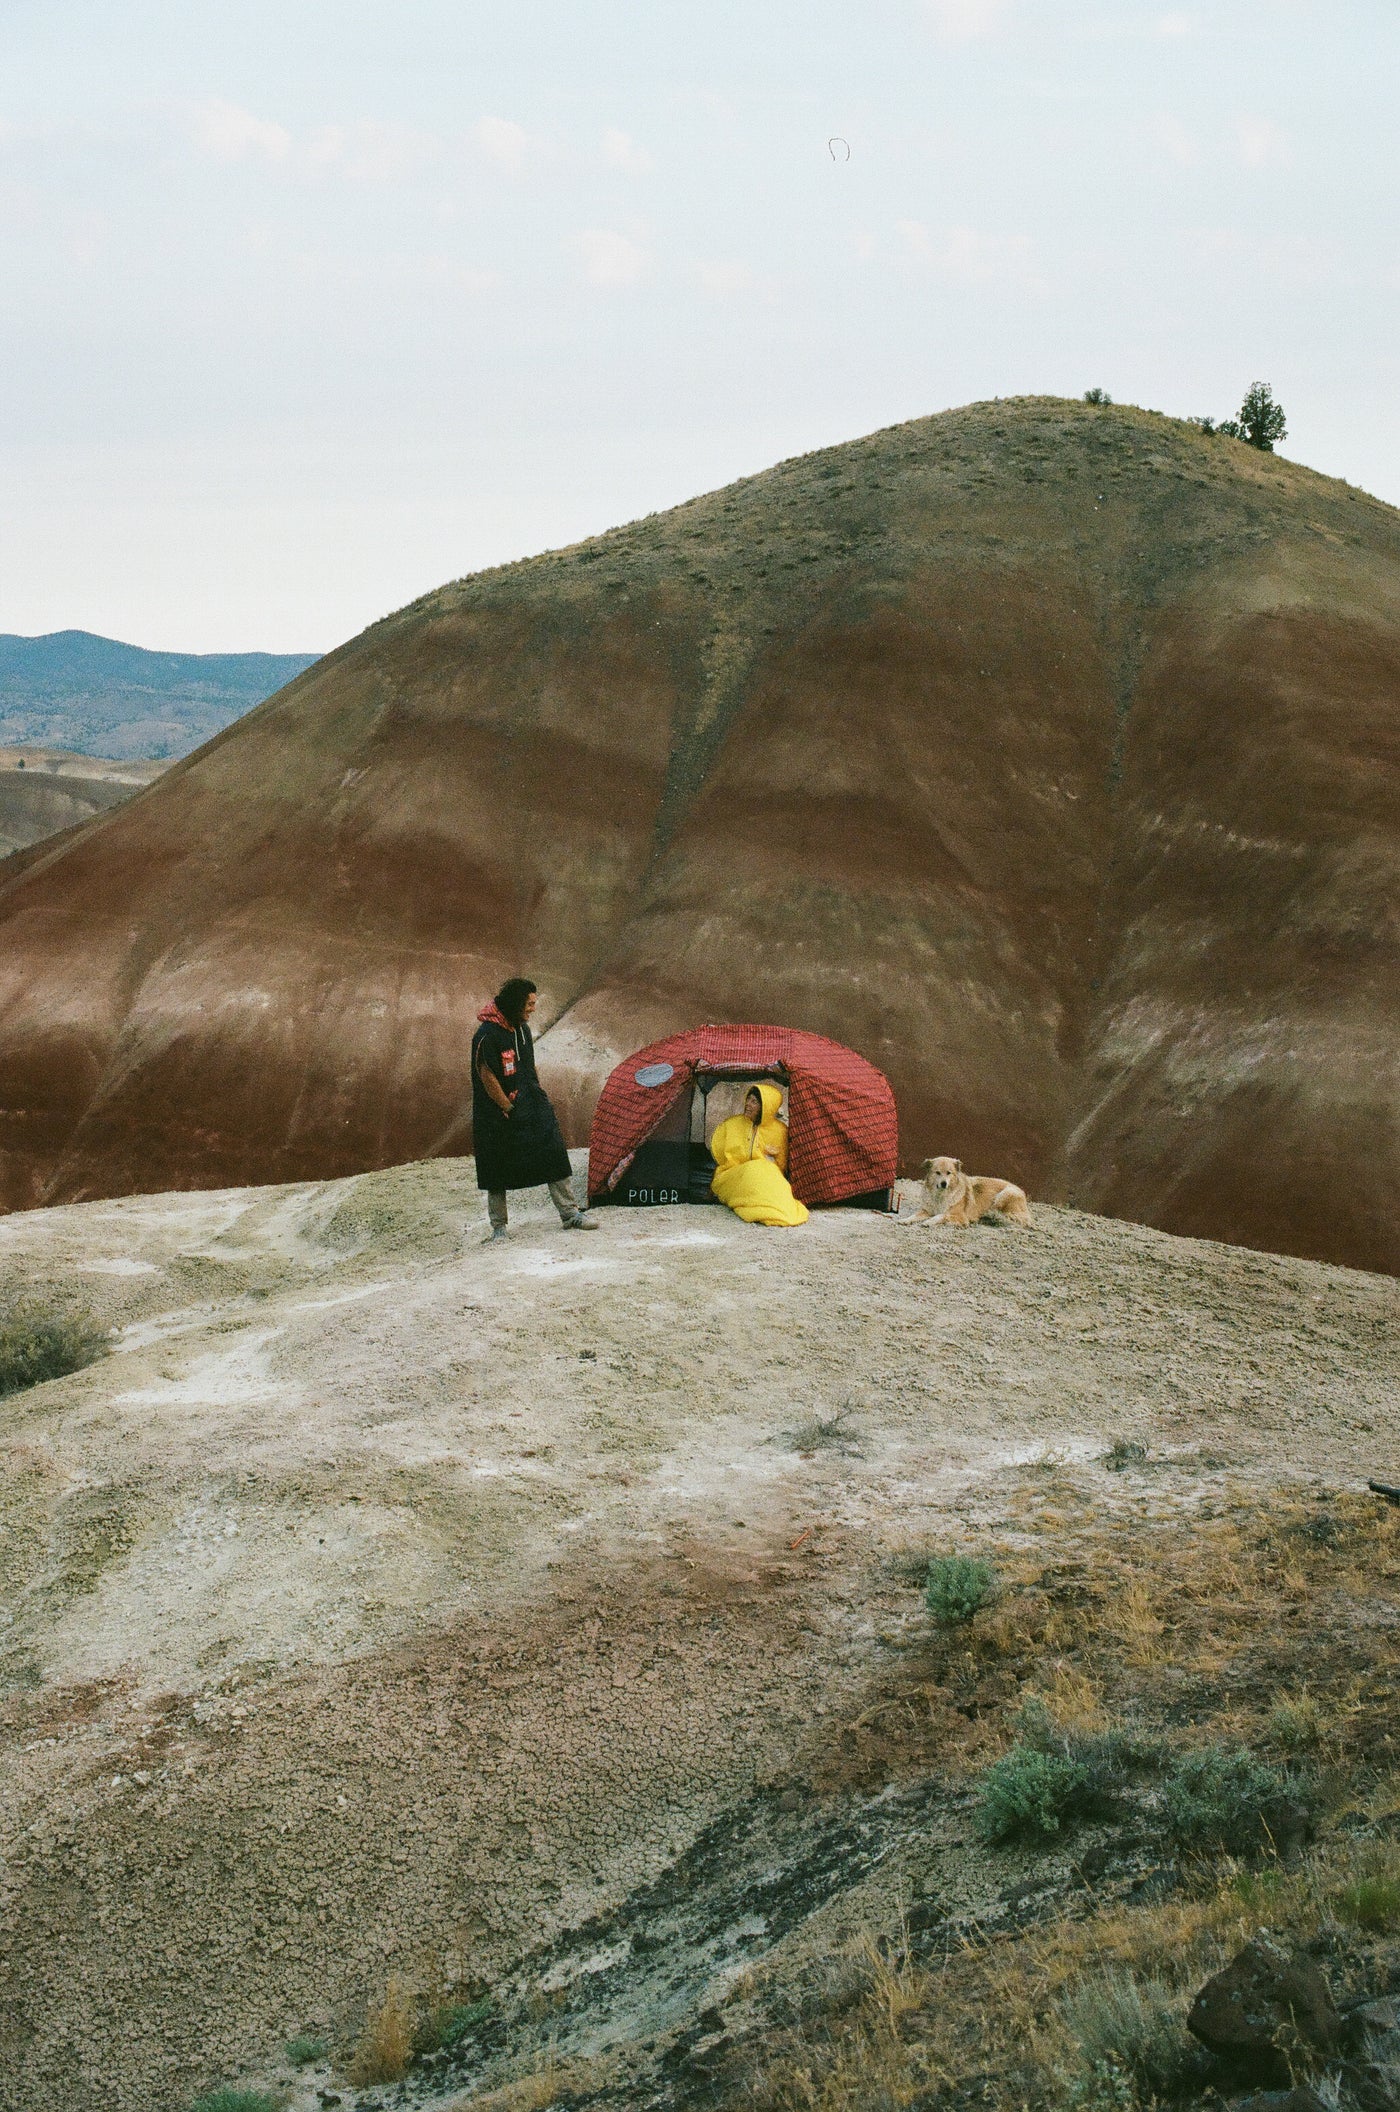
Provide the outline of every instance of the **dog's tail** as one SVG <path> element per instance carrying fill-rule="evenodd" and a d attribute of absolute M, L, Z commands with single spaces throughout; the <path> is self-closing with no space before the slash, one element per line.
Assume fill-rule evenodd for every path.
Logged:
<path fill-rule="evenodd" d="M 1031 1222 L 1027 1201 L 1023 1191 L 1012 1184 L 1005 1184 L 994 1198 L 990 1207 L 1012 1222 L 1029 1228 Z"/>

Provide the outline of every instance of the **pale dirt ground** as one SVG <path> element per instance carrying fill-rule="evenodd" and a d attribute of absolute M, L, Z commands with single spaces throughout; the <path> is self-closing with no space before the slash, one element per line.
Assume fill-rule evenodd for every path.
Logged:
<path fill-rule="evenodd" d="M 647 1882 L 863 1690 L 889 1636 L 889 1555 L 956 1545 L 961 1520 L 994 1518 L 1016 1464 L 1058 1454 L 1122 1502 L 1122 1481 L 1095 1464 L 1112 1438 L 1136 1439 L 1173 1464 L 1172 1503 L 1233 1481 L 1400 1479 L 1400 1283 L 1041 1207 L 1035 1230 L 940 1231 L 858 1212 L 820 1212 L 799 1232 L 746 1227 L 719 1208 L 600 1212 L 596 1234 L 563 1232 L 542 1193 L 513 1200 L 512 1239 L 487 1249 L 469 1161 L 441 1161 L 337 1183 L 100 1202 L 0 1220 L 0 1284 L 78 1299 L 118 1329 L 113 1356 L 0 1405 L 0 1736 L 4 1744 L 0 1894 L 0 2104 L 20 2112 L 154 2112 L 240 2070 L 266 2074 L 285 2035 L 310 2023 L 345 2035 L 390 1971 L 464 1984 L 501 1975 L 525 1951 Z M 803 1441 L 844 1407 L 843 1443 Z"/>

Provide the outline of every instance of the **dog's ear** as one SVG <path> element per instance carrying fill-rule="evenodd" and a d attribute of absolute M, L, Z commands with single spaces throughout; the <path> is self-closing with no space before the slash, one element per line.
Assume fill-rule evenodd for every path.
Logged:
<path fill-rule="evenodd" d="M 954 1159 L 953 1164 L 956 1171 L 961 1172 L 962 1170 L 962 1163 L 960 1159 Z"/>
<path fill-rule="evenodd" d="M 928 1157 L 922 1163 L 921 1172 L 926 1173 L 932 1168 L 934 1161 L 932 1157 Z"/>

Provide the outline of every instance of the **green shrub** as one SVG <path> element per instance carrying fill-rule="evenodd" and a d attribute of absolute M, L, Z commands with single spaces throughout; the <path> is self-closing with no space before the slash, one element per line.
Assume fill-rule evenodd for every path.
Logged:
<path fill-rule="evenodd" d="M 1203 1852 L 1221 1852 L 1244 1856 L 1266 1851 L 1297 1835 L 1307 1825 L 1312 1798 L 1300 1779 L 1260 1761 L 1246 1749 L 1211 1746 L 1178 1758 L 1164 1786 L 1164 1807 L 1170 1831 L 1182 1849 Z"/>
<path fill-rule="evenodd" d="M 299 2034 L 287 2041 L 284 2047 L 285 2056 L 293 2065 L 302 2066 L 325 2059 L 329 2052 L 329 2043 L 324 2038 L 311 2034 Z"/>
<path fill-rule="evenodd" d="M 1148 1457 L 1147 1447 L 1139 1442 L 1120 1438 L 1115 1440 L 1104 1457 L 1104 1463 L 1109 1471 L 1120 1472 L 1130 1466 L 1145 1463 Z"/>
<path fill-rule="evenodd" d="M 1255 382 L 1244 397 L 1238 416 L 1239 435 L 1249 444 L 1263 451 L 1272 451 L 1277 442 L 1287 437 L 1286 417 L 1282 407 L 1274 399 L 1272 389 L 1267 383 Z"/>
<path fill-rule="evenodd" d="M 952 1625 L 970 1620 L 993 1595 L 994 1573 L 988 1562 L 965 1556 L 936 1558 L 929 1564 L 925 1580 L 924 1598 L 929 1611 L 941 1624 Z"/>
<path fill-rule="evenodd" d="M 281 2100 L 266 2092 L 225 2085 L 202 2095 L 191 2105 L 190 2112 L 282 2112 Z"/>
<path fill-rule="evenodd" d="M 1066 1754 L 1019 1744 L 989 1768 L 983 1776 L 976 1822 L 980 1838 L 992 1844 L 1019 1838 L 1040 1841 L 1052 1839 L 1071 1816 L 1085 1785 L 1080 1768 Z"/>
<path fill-rule="evenodd" d="M 1268 1730 L 1271 1740 L 1289 1751 L 1297 1752 L 1315 1748 L 1323 1742 L 1327 1726 L 1325 1711 L 1315 1698 L 1304 1689 L 1296 1695 L 1281 1699 L 1270 1712 Z"/>
<path fill-rule="evenodd" d="M 1377 1933 L 1390 1933 L 1400 1929 L 1400 1878 L 1380 1876 L 1359 1880 L 1343 1888 L 1335 1897 L 1332 1903 L 1338 1918 L 1358 1927 Z"/>
<path fill-rule="evenodd" d="M 1130 1776 L 1160 1760 L 1159 1747 L 1119 1727 L 1092 1733 L 1061 1731 L 1039 1698 L 1031 1698 L 1018 1713 L 1018 1744 L 986 1771 L 982 1783 L 977 1824 L 982 1838 L 991 1843 L 1012 1839 L 1049 1840 L 1075 1820 L 1111 1815 L 1118 1807 Z"/>
<path fill-rule="evenodd" d="M 489 1996 L 468 2004 L 445 2003 L 431 2010 L 421 2021 L 414 2042 L 414 2051 L 419 2054 L 451 2049 L 493 2013 L 493 2002 Z"/>
<path fill-rule="evenodd" d="M 0 1398 L 85 1367 L 105 1352 L 110 1337 L 84 1314 L 59 1307 L 45 1307 L 33 1299 L 21 1298 L 0 1307 Z"/>
<path fill-rule="evenodd" d="M 1159 1978 L 1136 1981 L 1128 1972 L 1109 1971 L 1076 1990 L 1058 2004 L 1060 2020 L 1076 2051 L 1076 2065 L 1070 2081 L 1069 2103 L 1088 2112 L 1117 2112 L 1117 2108 L 1152 2104 L 1179 2095 L 1202 2076 L 1203 2054 L 1186 2030 L 1181 1999 Z"/>
<path fill-rule="evenodd" d="M 1087 404 L 1099 406 L 1111 406 L 1113 401 L 1112 396 L 1101 387 L 1094 387 L 1085 391 L 1083 400 Z"/>

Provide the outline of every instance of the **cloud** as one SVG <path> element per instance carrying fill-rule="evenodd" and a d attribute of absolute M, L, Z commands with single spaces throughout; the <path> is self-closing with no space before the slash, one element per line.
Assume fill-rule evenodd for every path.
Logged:
<path fill-rule="evenodd" d="M 729 298 L 746 290 L 753 284 L 754 276 L 749 266 L 739 261 L 713 261 L 699 264 L 696 268 L 696 275 L 704 291 L 713 297 L 721 299 Z"/>
<path fill-rule="evenodd" d="M 1187 37 L 1195 34 L 1198 26 L 1196 18 L 1185 11 L 1173 11 L 1159 17 L 1154 26 L 1156 36 L 1167 39 Z"/>
<path fill-rule="evenodd" d="M 287 129 L 227 101 L 211 100 L 194 109 L 189 122 L 196 147 L 213 158 L 228 163 L 255 161 L 314 176 L 332 175 L 362 183 L 398 183 L 427 163 L 440 159 L 444 145 L 436 135 L 374 120 L 322 126 L 298 138 Z"/>
<path fill-rule="evenodd" d="M 520 171 L 530 143 L 527 132 L 516 123 L 493 116 L 485 116 L 476 125 L 473 136 L 480 152 L 497 165 L 512 172 Z"/>
<path fill-rule="evenodd" d="M 1198 166 L 1201 158 L 1199 142 L 1174 116 L 1163 114 L 1154 119 L 1153 131 L 1158 142 L 1177 165 L 1186 168 Z"/>
<path fill-rule="evenodd" d="M 635 284 L 650 262 L 647 253 L 638 243 L 618 231 L 607 229 L 588 229 L 577 236 L 577 247 L 582 260 L 584 275 L 590 283 L 603 287 L 616 288 Z"/>
<path fill-rule="evenodd" d="M 248 159 L 260 159 L 270 163 L 285 162 L 292 153 L 292 135 L 281 126 L 228 101 L 213 99 L 197 107 L 193 114 L 192 131 L 196 146 L 213 158 L 230 162 Z"/>
<path fill-rule="evenodd" d="M 333 125 L 320 128 L 308 141 L 305 151 L 306 164 L 318 173 L 335 173 L 354 181 L 369 183 L 390 183 L 400 181 L 425 163 L 439 158 L 442 143 L 433 135 L 370 120 L 347 127 Z"/>
<path fill-rule="evenodd" d="M 645 149 L 636 144 L 626 132 L 616 128 L 609 128 L 603 134 L 601 151 L 604 162 L 611 167 L 632 175 L 646 174 L 653 166 L 652 157 Z"/>
<path fill-rule="evenodd" d="M 1006 11 L 1007 0 L 924 0 L 925 11 L 938 33 L 948 42 L 963 43 L 994 33 L 1000 27 Z"/>
<path fill-rule="evenodd" d="M 1026 236 L 989 236 L 967 226 L 955 226 L 937 239 L 923 222 L 902 218 L 895 226 L 908 251 L 921 261 L 931 265 L 949 277 L 969 283 L 989 283 L 996 280 L 1031 281 L 1032 244 Z"/>
<path fill-rule="evenodd" d="M 1236 125 L 1238 159 L 1246 168 L 1262 168 L 1286 163 L 1291 157 L 1287 135 L 1269 119 L 1246 115 L 1239 118 Z"/>
<path fill-rule="evenodd" d="M 401 258 L 399 268 L 405 278 L 415 278 L 437 288 L 461 292 L 473 297 L 483 297 L 497 291 L 503 283 L 501 275 L 497 270 L 473 268 L 443 252 L 429 252 Z"/>

